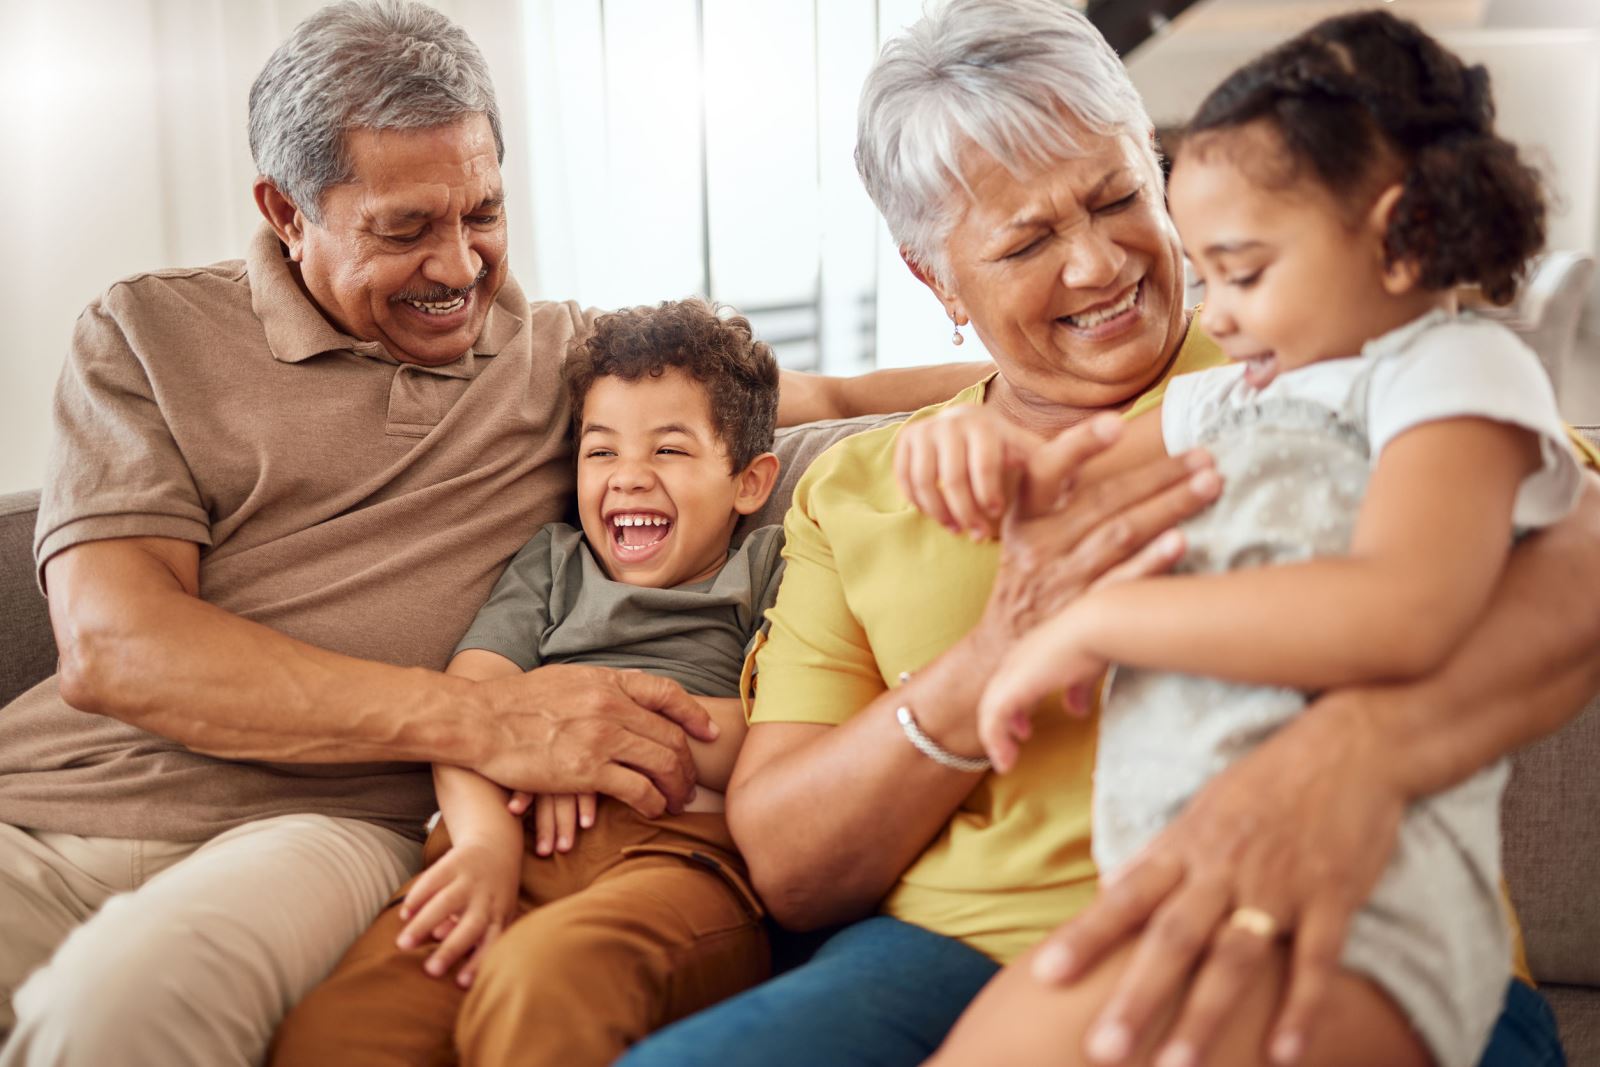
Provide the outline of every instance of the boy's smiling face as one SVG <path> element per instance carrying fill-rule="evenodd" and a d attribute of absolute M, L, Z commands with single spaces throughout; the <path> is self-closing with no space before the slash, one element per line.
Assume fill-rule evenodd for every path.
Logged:
<path fill-rule="evenodd" d="M 686 373 L 671 367 L 658 376 L 629 381 L 615 377 L 597 377 L 585 397 L 578 444 L 578 499 L 581 525 L 592 550 L 612 580 L 640 586 L 666 588 L 708 579 L 726 562 L 731 534 L 740 516 L 757 511 L 770 492 L 778 461 L 767 452 L 743 471 L 731 472 L 727 447 L 715 431 L 705 388 Z"/>

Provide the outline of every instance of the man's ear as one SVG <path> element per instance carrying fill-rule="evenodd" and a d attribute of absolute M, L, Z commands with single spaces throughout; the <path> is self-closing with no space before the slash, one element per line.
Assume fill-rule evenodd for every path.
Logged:
<path fill-rule="evenodd" d="M 899 255 L 910 271 L 920 282 L 930 289 L 945 308 L 947 314 L 957 326 L 965 326 L 969 320 L 954 292 L 950 290 L 912 255 L 906 246 L 900 246 Z"/>
<path fill-rule="evenodd" d="M 735 476 L 736 486 L 734 509 L 741 515 L 750 515 L 757 511 L 766 503 L 776 484 L 781 463 L 774 453 L 767 452 L 757 456 L 740 472 Z"/>
<path fill-rule="evenodd" d="M 1376 242 L 1376 252 L 1382 264 L 1382 285 L 1390 295 L 1398 296 L 1406 294 L 1415 288 L 1420 278 L 1420 269 L 1414 258 L 1408 257 L 1392 261 L 1387 258 L 1386 250 L 1387 238 L 1397 205 L 1403 193 L 1403 185 L 1394 183 L 1384 189 L 1369 211 L 1366 221 L 1367 234 Z"/>
<path fill-rule="evenodd" d="M 254 183 L 253 192 L 257 206 L 263 216 L 289 251 L 289 259 L 298 262 L 301 258 L 306 221 L 294 203 L 278 189 L 276 185 L 265 177 L 258 177 Z"/>

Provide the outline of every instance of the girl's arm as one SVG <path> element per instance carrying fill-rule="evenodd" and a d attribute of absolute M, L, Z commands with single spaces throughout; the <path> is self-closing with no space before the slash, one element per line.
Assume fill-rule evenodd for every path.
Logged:
<path fill-rule="evenodd" d="M 1484 609 L 1510 549 L 1512 507 L 1519 484 L 1538 462 L 1536 437 L 1524 430 L 1483 419 L 1459 418 L 1426 424 L 1398 436 L 1382 453 L 1370 483 L 1349 556 L 1211 575 L 1159 577 L 1104 587 L 1083 598 L 1019 644 L 998 675 L 984 704 L 998 720 L 1056 688 L 1090 681 L 1105 662 L 1305 689 L 1418 677 L 1442 663 Z"/>

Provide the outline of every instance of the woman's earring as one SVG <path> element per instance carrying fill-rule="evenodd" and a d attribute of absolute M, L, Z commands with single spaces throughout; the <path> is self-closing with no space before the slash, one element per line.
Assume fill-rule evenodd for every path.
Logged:
<path fill-rule="evenodd" d="M 960 330 L 959 324 L 954 325 L 954 331 L 952 341 L 952 345 L 960 347 L 964 342 L 964 338 Z"/>

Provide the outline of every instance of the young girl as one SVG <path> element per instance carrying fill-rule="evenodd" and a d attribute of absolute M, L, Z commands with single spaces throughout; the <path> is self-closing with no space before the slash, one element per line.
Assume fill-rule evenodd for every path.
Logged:
<path fill-rule="evenodd" d="M 1574 505 L 1580 477 L 1537 357 L 1501 326 L 1456 309 L 1455 287 L 1475 284 L 1490 302 L 1509 301 L 1525 261 L 1542 243 L 1543 208 L 1536 179 L 1494 130 L 1487 81 L 1409 23 L 1370 11 L 1327 21 L 1236 72 L 1205 100 L 1184 139 L 1170 180 L 1170 208 L 1207 292 L 1198 322 L 1236 362 L 1171 381 L 1161 413 L 1135 420 L 1095 473 L 1199 446 L 1211 451 L 1226 488 L 1217 505 L 1185 527 L 1189 550 L 1176 575 L 1109 585 L 1087 594 L 1015 646 L 987 686 L 978 729 L 997 770 L 1011 766 L 1042 696 L 1062 688 L 1080 705 L 1084 688 L 1116 664 L 1101 713 L 1092 841 L 1099 869 L 1114 872 L 1173 817 L 1206 781 L 1305 706 L 1305 695 L 1325 688 L 1421 676 L 1443 662 L 1483 611 L 1517 532 L 1552 524 Z M 1343 965 L 1372 979 L 1399 1005 L 1440 1067 L 1476 1064 L 1500 1007 L 1511 962 L 1500 898 L 1498 812 L 1503 766 L 1410 808 L 1393 862 L 1349 932 Z M 1283 918 L 1259 913 L 1258 931 L 1268 937 Z"/>

